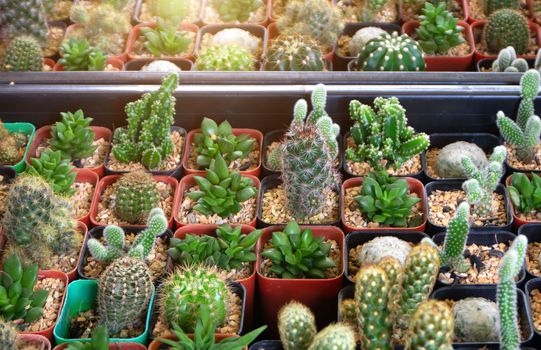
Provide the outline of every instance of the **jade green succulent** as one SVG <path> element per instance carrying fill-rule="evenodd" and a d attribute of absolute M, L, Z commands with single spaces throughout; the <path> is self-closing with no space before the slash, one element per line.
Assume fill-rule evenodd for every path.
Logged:
<path fill-rule="evenodd" d="M 100 325 L 93 330 L 90 342 L 77 342 L 69 343 L 66 350 L 109 350 L 109 336 L 108 331 L 106 326 Z"/>
<path fill-rule="evenodd" d="M 69 112 L 64 112 L 60 113 L 62 119 L 51 126 L 51 138 L 49 142 L 50 148 L 56 151 L 60 151 L 63 158 L 76 162 L 92 155 L 97 148 L 97 146 L 93 144 L 95 133 L 90 126 L 93 119 L 84 116 L 84 112 L 80 109 L 73 113 Z"/>
<path fill-rule="evenodd" d="M 430 54 L 446 54 L 448 50 L 466 41 L 461 34 L 463 28 L 457 25 L 458 20 L 454 18 L 451 12 L 447 10 L 447 6 L 443 1 L 435 6 L 431 2 L 426 2 L 423 9 L 423 15 L 419 16 L 420 25 L 416 32 L 419 38 L 418 41 L 425 53 Z"/>
<path fill-rule="evenodd" d="M 301 229 L 297 223 L 293 221 L 287 224 L 283 231 L 277 231 L 273 232 L 270 242 L 272 246 L 262 252 L 262 257 L 271 260 L 270 272 L 281 278 L 291 279 L 298 278 L 325 278 L 325 273 L 326 269 L 336 267 L 336 262 L 328 256 L 331 249 L 331 244 L 324 242 L 324 237 L 315 237 L 311 229 Z"/>
<path fill-rule="evenodd" d="M 149 51 L 154 57 L 167 56 L 175 56 L 187 51 L 192 41 L 187 32 L 178 29 L 178 22 L 174 20 L 165 20 L 158 18 L 156 28 L 146 27 L 141 28 L 142 40 L 143 38 L 145 49 Z"/>
<path fill-rule="evenodd" d="M 74 168 L 67 159 L 63 159 L 60 151 L 56 151 L 46 150 L 40 154 L 40 158 L 30 158 L 30 164 L 26 170 L 30 175 L 40 176 L 50 183 L 54 192 L 57 194 L 68 196 L 73 195 L 76 191 L 76 189 L 71 187 L 76 178 L 77 174 L 72 171 Z"/>
<path fill-rule="evenodd" d="M 95 47 L 91 47 L 89 43 L 86 39 L 70 38 L 70 40 L 61 44 L 60 51 L 63 56 L 59 59 L 58 63 L 62 65 L 65 71 L 101 71 L 105 70 L 107 58 L 101 50 Z"/>
<path fill-rule="evenodd" d="M 511 184 L 508 188 L 511 201 L 512 201 L 516 211 L 524 214 L 535 213 L 541 210 L 541 177 L 531 172 L 531 180 L 526 174 L 517 172 L 512 175 L 511 180 Z"/>

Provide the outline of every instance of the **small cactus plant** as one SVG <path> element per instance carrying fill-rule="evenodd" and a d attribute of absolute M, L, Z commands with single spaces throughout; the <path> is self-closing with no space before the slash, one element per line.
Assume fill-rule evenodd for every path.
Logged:
<path fill-rule="evenodd" d="M 1 71 L 13 71 L 17 72 L 28 71 L 43 71 L 43 61 L 42 52 L 38 42 L 32 37 L 16 37 L 8 46 L 4 59 L 0 68 Z"/>
<path fill-rule="evenodd" d="M 498 314 L 498 308 L 496 303 L 488 299 L 477 297 L 469 297 L 455 302 L 452 309 L 455 326 L 455 333 L 454 337 L 456 342 L 494 342 L 498 341 L 498 335 L 500 331 L 500 326 Z"/>
<path fill-rule="evenodd" d="M 462 202 L 458 206 L 454 217 L 450 221 L 448 225 L 445 237 L 444 246 L 441 256 L 441 262 L 443 266 L 447 266 L 456 271 L 462 272 L 466 272 L 469 270 L 470 266 L 469 262 L 465 261 L 463 254 L 465 248 L 470 227 L 469 222 L 469 204 L 466 202 Z"/>
<path fill-rule="evenodd" d="M 152 208 L 155 208 L 159 202 L 159 194 L 156 188 L 156 183 L 150 174 L 141 170 L 123 175 L 114 185 L 113 193 L 115 197 L 114 213 L 116 217 L 124 222 L 132 224 L 141 224 L 148 216 Z"/>
<path fill-rule="evenodd" d="M 512 46 L 508 46 L 508 47 L 501 49 L 497 57 L 494 61 L 492 65 L 492 71 L 497 72 L 526 72 L 529 68 L 528 64 L 526 60 L 522 58 L 517 58 L 515 50 Z"/>
<path fill-rule="evenodd" d="M 255 60 L 253 55 L 245 48 L 235 45 L 215 45 L 204 50 L 199 56 L 195 64 L 197 69 L 201 71 L 251 71 L 255 70 Z"/>
<path fill-rule="evenodd" d="M 481 167 L 485 165 L 488 160 L 484 151 L 478 146 L 476 144 L 464 141 L 458 141 L 449 144 L 440 149 L 436 161 L 435 168 L 438 176 L 442 178 L 465 178 L 466 176 L 462 167 L 462 158 L 464 155 L 468 156 L 477 167 Z"/>
<path fill-rule="evenodd" d="M 42 4 L 42 0 L 0 0 L 0 13 L 2 13 L 3 21 L 6 26 L 7 32 L 9 36 L 26 35 L 33 37 L 36 39 L 41 47 L 45 46 L 48 33 L 48 27 L 45 15 L 45 10 Z"/>
<path fill-rule="evenodd" d="M 359 53 L 356 64 L 358 70 L 365 71 L 425 71 L 425 63 L 422 50 L 418 42 L 415 41 L 405 34 L 399 35 L 396 31 L 391 34 L 384 34 L 369 41 Z"/>
<path fill-rule="evenodd" d="M 72 195 L 77 191 L 71 187 L 75 180 L 77 175 L 76 173 L 72 171 L 74 167 L 70 165 L 69 160 L 66 159 L 62 159 L 61 152 L 57 151 L 45 150 L 47 151 L 42 152 L 39 158 L 30 158 L 30 164 L 26 170 L 28 174 L 42 177 L 51 185 L 53 190 L 56 194 L 68 196 Z"/>
<path fill-rule="evenodd" d="M 442 350 L 452 350 L 452 346 L 454 329 L 454 323 L 452 313 L 448 305 L 444 301 L 429 300 L 421 304 L 411 319 L 406 339 L 406 343 L 405 350 L 423 350 L 428 348 Z"/>
<path fill-rule="evenodd" d="M 484 12 L 487 16 L 498 10 L 503 9 L 510 9 L 519 10 L 520 8 L 520 1 L 518 0 L 485 0 L 484 3 Z"/>
<path fill-rule="evenodd" d="M 11 165 L 19 161 L 23 157 L 19 149 L 27 145 L 27 136 L 22 133 L 10 133 L 7 129 L 3 122 L 0 119 L 0 165 Z"/>
<path fill-rule="evenodd" d="M 345 324 L 337 323 L 328 326 L 316 334 L 308 350 L 326 350 L 330 349 L 337 350 L 353 350 L 356 348 L 356 344 L 354 332 L 350 326 Z"/>
<path fill-rule="evenodd" d="M 97 148 L 97 146 L 93 144 L 95 133 L 90 126 L 93 119 L 84 116 L 84 112 L 80 109 L 73 113 L 67 112 L 61 112 L 61 120 L 51 126 L 51 138 L 49 142 L 50 148 L 56 151 L 60 151 L 63 158 L 68 159 L 77 163 L 79 161 L 92 155 Z"/>
<path fill-rule="evenodd" d="M 360 252 L 358 256 L 358 261 L 359 265 L 370 264 L 378 264 L 384 257 L 390 256 L 398 260 L 403 265 L 411 250 L 411 247 L 408 242 L 393 236 L 380 236 L 382 237 L 377 237 L 363 244 Z"/>
<path fill-rule="evenodd" d="M 325 67 L 322 57 L 322 53 L 317 43 L 310 38 L 297 33 L 289 35 L 281 35 L 272 41 L 272 45 L 267 50 L 264 66 L 265 70 L 274 71 L 323 71 Z"/>
<path fill-rule="evenodd" d="M 526 163 L 532 163 L 535 159 L 535 151 L 540 139 L 541 131 L 541 121 L 539 117 L 535 115 L 534 104 L 534 100 L 538 95 L 540 79 L 540 73 L 536 70 L 529 70 L 521 77 L 521 100 L 518 111 L 516 122 L 505 116 L 505 114 L 500 110 L 497 115 L 497 125 L 506 142 L 517 148 L 517 157 L 522 161 Z"/>
<path fill-rule="evenodd" d="M 312 342 L 317 332 L 315 318 L 311 310 L 304 305 L 295 301 L 291 301 L 280 309 L 278 316 L 278 328 L 282 345 L 285 350 L 307 350 Z"/>
<path fill-rule="evenodd" d="M 260 0 L 212 0 L 212 6 L 216 9 L 219 14 L 221 19 L 225 22 L 244 22 L 248 20 L 251 14 L 257 11 L 264 3 Z"/>
<path fill-rule="evenodd" d="M 381 35 L 386 34 L 386 31 L 378 27 L 368 26 L 370 27 L 365 27 L 358 30 L 352 37 L 350 41 L 348 46 L 349 56 L 357 57 L 359 53 L 369 41 L 380 36 Z"/>
<path fill-rule="evenodd" d="M 511 45 L 515 50 L 518 55 L 526 53 L 529 45 L 530 36 L 528 23 L 526 18 L 518 10 L 502 9 L 491 14 L 485 27 L 483 33 L 483 39 L 486 43 L 489 53 L 497 53 L 502 49 Z"/>

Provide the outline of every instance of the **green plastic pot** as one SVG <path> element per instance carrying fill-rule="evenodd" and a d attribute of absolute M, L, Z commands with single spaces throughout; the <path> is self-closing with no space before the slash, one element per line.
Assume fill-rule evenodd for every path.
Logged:
<path fill-rule="evenodd" d="M 5 128 L 7 129 L 9 133 L 19 132 L 24 134 L 28 136 L 28 140 L 25 151 L 24 155 L 20 161 L 14 165 L 6 167 L 12 168 L 18 173 L 22 173 L 25 169 L 25 161 L 29 148 L 33 141 L 36 129 L 34 125 L 29 123 L 23 122 L 16 122 L 14 123 L 4 123 Z"/>
<path fill-rule="evenodd" d="M 70 283 L 68 287 L 66 298 L 60 317 L 54 329 L 54 336 L 56 344 L 79 342 L 89 342 L 90 338 L 80 339 L 69 339 L 70 320 L 78 314 L 95 308 L 99 283 L 95 280 L 77 280 Z M 153 291 L 150 301 L 145 322 L 145 328 L 142 334 L 137 337 L 131 338 L 111 338 L 110 342 L 120 342 L 124 343 L 129 342 L 142 344 L 146 344 L 149 332 L 149 326 L 152 313 L 152 305 L 154 304 L 155 292 Z"/>

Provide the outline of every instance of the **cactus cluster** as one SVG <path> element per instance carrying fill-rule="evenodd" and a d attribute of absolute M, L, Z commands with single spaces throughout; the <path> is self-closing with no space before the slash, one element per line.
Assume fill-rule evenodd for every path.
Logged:
<path fill-rule="evenodd" d="M 518 0 L 485 0 L 484 3 L 484 12 L 487 16 L 498 10 L 503 9 L 510 9 L 519 10 L 520 8 L 520 1 Z"/>
<path fill-rule="evenodd" d="M 517 58 L 515 50 L 512 46 L 508 46 L 508 47 L 501 49 L 497 57 L 494 61 L 492 65 L 492 72 L 526 72 L 529 66 L 526 60 L 522 58 Z"/>
<path fill-rule="evenodd" d="M 106 57 L 102 51 L 95 47 L 91 47 L 89 43 L 86 39 L 80 39 L 72 37 L 61 45 L 60 50 L 63 56 L 59 59 L 58 63 L 62 65 L 65 71 L 103 71 L 106 66 Z"/>
<path fill-rule="evenodd" d="M 471 266 L 469 262 L 465 260 L 463 255 L 466 245 L 470 227 L 469 220 L 469 205 L 467 202 L 463 202 L 458 205 L 455 215 L 449 222 L 446 232 L 443 251 L 441 253 L 441 265 L 450 267 L 453 271 L 463 272 L 467 272 Z"/>
<path fill-rule="evenodd" d="M 124 222 L 131 224 L 140 224 L 144 222 L 153 208 L 157 206 L 159 202 L 159 194 L 156 186 L 156 182 L 150 174 L 141 170 L 122 175 L 118 181 L 114 185 L 113 196 L 114 194 L 114 213 L 117 218 Z"/>
<path fill-rule="evenodd" d="M 287 200 L 287 207 L 294 218 L 300 221 L 305 220 L 321 212 L 325 202 L 326 192 L 334 189 L 340 178 L 335 167 L 335 160 L 338 153 L 338 144 L 336 140 L 340 130 L 338 125 L 334 123 L 325 111 L 326 101 L 326 91 L 324 85 L 318 84 L 311 95 L 313 110 L 307 117 L 307 102 L 302 99 L 295 104 L 293 120 L 279 147 L 273 150 L 269 157 L 269 163 L 272 168 L 280 171 Z"/>
<path fill-rule="evenodd" d="M 170 134 L 170 127 L 174 124 L 175 104 L 175 99 L 172 95 L 178 85 L 178 77 L 175 72 L 165 77 L 160 88 L 156 91 L 144 94 L 141 99 L 127 104 L 125 110 L 128 121 L 128 126 L 124 128 L 117 128 L 114 133 L 112 152 L 117 160 L 124 163 L 133 162 L 139 162 L 150 170 L 159 169 L 164 161 L 170 156 L 174 149 Z"/>
<path fill-rule="evenodd" d="M 416 32 L 419 39 L 418 41 L 424 52 L 428 54 L 446 54 L 449 49 L 461 44 L 465 41 L 462 35 L 463 27 L 457 25 L 458 20 L 454 18 L 451 12 L 447 10 L 447 6 L 445 2 L 441 2 L 435 6 L 431 2 L 426 2 L 423 9 L 423 14 L 419 16 L 420 24 Z"/>
<path fill-rule="evenodd" d="M 326 68 L 322 57 L 322 52 L 318 44 L 310 38 L 297 33 L 289 35 L 281 35 L 272 41 L 272 45 L 267 50 L 264 66 L 265 70 L 274 71 L 322 71 Z"/>
<path fill-rule="evenodd" d="M 73 113 L 67 112 L 61 112 L 61 120 L 51 126 L 51 138 L 49 141 L 49 147 L 55 151 L 60 151 L 63 158 L 70 160 L 76 163 L 79 161 L 92 155 L 97 148 L 93 143 L 95 137 L 95 133 L 90 126 L 93 119 L 84 116 L 84 112 L 80 109 Z"/>
<path fill-rule="evenodd" d="M 531 172 L 531 181 L 525 173 L 515 172 L 511 178 L 511 185 L 508 186 L 509 196 L 514 206 L 515 212 L 525 214 L 536 213 L 541 210 L 541 177 Z"/>
<path fill-rule="evenodd" d="M 46 150 L 40 154 L 40 158 L 31 158 L 29 167 L 28 165 L 26 171 L 29 175 L 39 176 L 46 180 L 51 186 L 55 194 L 69 196 L 74 194 L 77 190 L 71 186 L 75 181 L 77 174 L 72 171 L 74 168 L 67 159 L 62 159 L 61 151 Z"/>
<path fill-rule="evenodd" d="M 369 41 L 359 53 L 356 63 L 357 69 L 361 71 L 425 71 L 425 63 L 421 47 L 417 41 L 411 39 L 407 34 L 399 35 L 396 31 L 391 34 L 383 34 Z"/>
<path fill-rule="evenodd" d="M 378 97 L 374 101 L 375 109 L 356 100 L 351 101 L 349 107 L 350 116 L 354 123 L 350 130 L 351 136 L 355 143 L 354 147 L 347 147 L 346 152 L 346 159 L 356 162 L 367 162 L 373 169 L 382 170 L 391 167 L 399 168 L 403 163 L 427 149 L 430 142 L 428 136 L 424 133 L 415 133 L 414 129 L 407 125 L 406 111 L 400 104 L 399 100 L 395 97 L 388 98 Z"/>
<path fill-rule="evenodd" d="M 260 0 L 212 0 L 212 5 L 216 10 L 219 14 L 222 21 L 227 22 L 243 22 L 247 21 L 250 17 L 252 13 L 256 12 L 264 3 Z"/>
<path fill-rule="evenodd" d="M 0 165 L 11 165 L 18 162 L 22 157 L 20 150 L 21 148 L 26 146 L 28 141 L 26 135 L 17 132 L 11 133 L 9 132 L 3 122 L 0 119 Z"/>
<path fill-rule="evenodd" d="M 540 81 L 540 73 L 534 69 L 526 71 L 521 78 L 521 99 L 516 119 L 516 122 L 504 115 L 503 111 L 499 111 L 497 115 L 497 126 L 506 142 L 517 148 L 517 158 L 526 163 L 531 163 L 535 161 L 536 148 L 539 143 L 541 132 L 541 119 L 535 114 L 534 105 L 534 101 L 538 94 Z"/>
<path fill-rule="evenodd" d="M 196 61 L 196 68 L 201 71 L 251 71 L 255 70 L 255 58 L 246 48 L 236 45 L 215 45 L 204 50 L 199 56 Z"/>
<path fill-rule="evenodd" d="M 483 39 L 487 46 L 488 51 L 491 53 L 497 53 L 502 49 L 511 46 L 514 48 L 517 54 L 525 54 L 528 49 L 530 38 L 529 28 L 527 19 L 518 10 L 502 9 L 491 14 L 485 27 L 483 33 Z"/>
<path fill-rule="evenodd" d="M 43 71 L 43 60 L 41 48 L 38 43 L 33 37 L 27 36 L 20 36 L 11 41 L 6 50 L 6 54 L 0 67 L 0 71 L 13 71 L 17 72 L 26 71 Z"/>
<path fill-rule="evenodd" d="M 143 27 L 140 29 L 141 37 L 143 41 L 144 48 L 154 56 L 156 57 L 167 56 L 175 56 L 187 51 L 192 42 L 191 38 L 186 31 L 182 31 L 178 29 L 178 22 L 175 20 L 165 20 L 161 18 L 158 18 L 156 28 L 147 27 Z"/>
<path fill-rule="evenodd" d="M 15 328 L 9 323 L 4 321 L 5 320 L 0 320 L 0 348 L 6 350 L 19 350 L 18 345 L 16 341 L 17 332 Z"/>
<path fill-rule="evenodd" d="M 0 10 L 1 18 L 7 29 L 7 34 L 12 37 L 23 35 L 31 36 L 36 39 L 41 47 L 45 46 L 48 33 L 48 27 L 45 15 L 45 10 L 42 4 L 42 0 L 0 0 Z"/>

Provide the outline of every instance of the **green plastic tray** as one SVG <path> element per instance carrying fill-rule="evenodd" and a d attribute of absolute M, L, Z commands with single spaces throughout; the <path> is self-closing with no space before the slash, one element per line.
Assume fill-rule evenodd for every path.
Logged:
<path fill-rule="evenodd" d="M 33 141 L 35 134 L 36 129 L 34 125 L 29 123 L 23 122 L 15 122 L 13 123 L 4 123 L 5 128 L 7 129 L 9 133 L 19 132 L 24 134 L 28 136 L 28 142 L 22 160 L 14 165 L 8 167 L 12 168 L 18 173 L 22 173 L 26 168 L 25 164 L 25 160 L 30 146 Z"/>
<path fill-rule="evenodd" d="M 55 327 L 53 332 L 56 344 L 79 342 L 89 342 L 90 338 L 80 339 L 68 339 L 69 334 L 70 320 L 79 313 L 93 309 L 95 307 L 98 288 L 98 282 L 94 280 L 77 280 L 69 283 L 65 302 L 60 317 Z M 137 337 L 131 338 L 111 338 L 110 342 L 132 342 L 145 345 L 147 341 L 150 321 L 152 313 L 152 307 L 154 304 L 155 292 L 153 290 L 145 323 L 145 328 L 143 333 Z"/>

